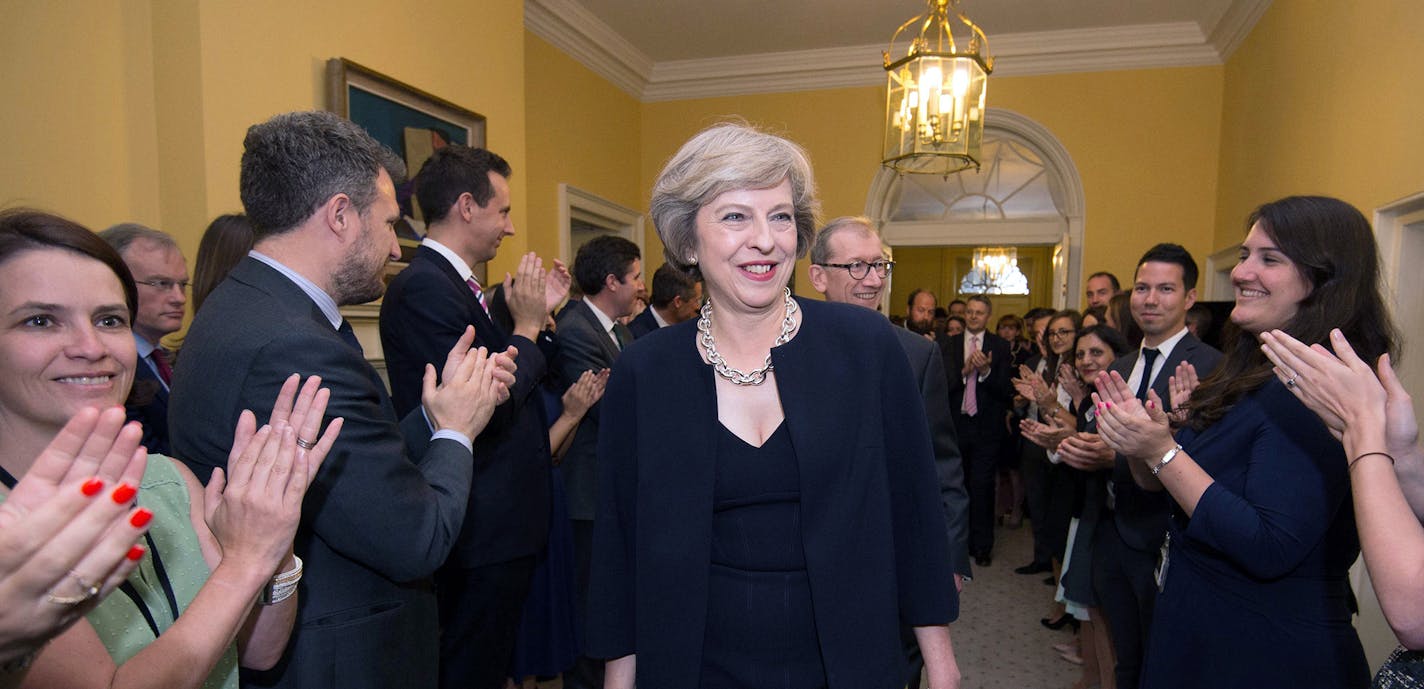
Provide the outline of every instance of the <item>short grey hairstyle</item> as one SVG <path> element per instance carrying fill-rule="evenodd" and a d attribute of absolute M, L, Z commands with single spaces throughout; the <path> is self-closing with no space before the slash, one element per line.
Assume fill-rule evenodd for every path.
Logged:
<path fill-rule="evenodd" d="M 797 237 L 797 258 L 803 257 L 810 246 L 819 209 L 814 179 L 808 155 L 800 146 L 786 139 L 740 123 L 723 123 L 707 128 L 690 139 L 665 165 L 654 184 L 649 211 L 662 242 L 667 261 L 683 271 L 696 275 L 701 273 L 691 261 L 697 247 L 695 228 L 697 211 L 720 194 L 741 189 L 764 189 L 778 185 L 784 180 L 790 180 Z"/>
<path fill-rule="evenodd" d="M 305 221 L 324 203 L 338 193 L 348 194 L 358 212 L 364 212 L 377 197 L 375 180 L 383 167 L 397 185 L 405 178 L 405 164 L 392 152 L 373 138 L 360 126 L 330 112 L 310 111 L 281 114 L 249 128 L 245 136 L 240 175 L 240 197 L 258 239 L 287 232 Z"/>
<path fill-rule="evenodd" d="M 171 235 L 138 223 L 122 223 L 111 226 L 97 234 L 122 256 L 135 241 L 143 240 L 152 242 L 165 248 L 179 249 L 177 242 Z"/>
<path fill-rule="evenodd" d="M 823 264 L 830 260 L 831 256 L 830 242 L 836 235 L 853 230 L 858 230 L 862 236 L 870 236 L 880 240 L 879 234 L 870 218 L 863 216 L 842 216 L 832 220 L 817 232 L 815 239 L 810 248 L 810 261 L 815 264 Z M 882 246 L 882 254 L 885 253 Z"/>

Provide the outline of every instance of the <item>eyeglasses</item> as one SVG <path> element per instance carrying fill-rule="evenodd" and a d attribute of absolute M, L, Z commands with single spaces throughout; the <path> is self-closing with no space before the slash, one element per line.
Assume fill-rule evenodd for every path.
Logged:
<path fill-rule="evenodd" d="M 1045 335 L 1050 338 L 1054 338 L 1067 337 L 1076 334 L 1077 331 L 1072 329 L 1059 329 L 1053 330 L 1046 331 Z"/>
<path fill-rule="evenodd" d="M 819 263 L 815 264 L 825 267 L 840 268 L 846 269 L 853 280 L 862 280 L 868 276 L 872 267 L 880 278 L 887 278 L 893 270 L 895 262 L 882 260 L 871 263 L 856 261 L 849 263 Z"/>
<path fill-rule="evenodd" d="M 187 280 L 177 281 L 162 278 L 144 281 L 136 281 L 136 284 L 145 285 L 156 289 L 162 292 L 168 292 L 177 287 L 180 291 L 187 292 L 190 286 L 191 282 Z"/>

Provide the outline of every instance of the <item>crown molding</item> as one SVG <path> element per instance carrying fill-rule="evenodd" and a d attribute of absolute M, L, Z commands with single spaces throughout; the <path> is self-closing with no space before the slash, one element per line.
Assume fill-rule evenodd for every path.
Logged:
<path fill-rule="evenodd" d="M 574 0 L 524 0 L 524 27 L 545 40 L 634 97 L 641 99 L 654 65 L 653 60 Z"/>
<path fill-rule="evenodd" d="M 573 0 L 525 0 L 525 27 L 639 100 L 647 102 L 880 85 L 884 79 L 881 44 L 700 59 L 655 62 Z M 1207 36 L 1196 22 L 1186 22 L 990 36 L 995 76 L 1025 76 L 1045 74 L 1218 65 L 1241 43 L 1270 4 L 1270 0 L 1234 0 Z"/>
<path fill-rule="evenodd" d="M 1272 0 L 1234 0 L 1210 33 L 1209 43 L 1215 47 L 1223 63 L 1227 60 L 1247 37 L 1255 25 L 1270 6 Z"/>

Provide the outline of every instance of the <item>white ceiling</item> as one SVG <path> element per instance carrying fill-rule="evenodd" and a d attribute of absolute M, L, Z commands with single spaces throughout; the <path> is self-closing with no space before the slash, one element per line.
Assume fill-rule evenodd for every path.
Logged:
<path fill-rule="evenodd" d="M 897 26 L 927 9 L 923 0 L 525 0 L 525 24 L 529 29 L 634 96 L 647 101 L 788 90 L 787 83 L 810 89 L 882 84 L 881 54 Z M 986 32 L 998 75 L 1007 75 L 1220 64 L 1248 33 L 1270 0 L 961 0 L 960 9 Z"/>

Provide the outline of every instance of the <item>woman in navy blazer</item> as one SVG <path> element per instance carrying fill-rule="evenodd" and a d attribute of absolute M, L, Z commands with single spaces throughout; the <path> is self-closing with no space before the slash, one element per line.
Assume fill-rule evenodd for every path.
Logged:
<path fill-rule="evenodd" d="M 624 350 L 608 384 L 599 436 L 600 476 L 590 600 L 590 655 L 608 658 L 608 688 L 644 687 L 902 687 L 906 679 L 898 625 L 915 626 L 933 688 L 959 685 L 947 625 L 958 612 L 927 423 L 904 355 L 885 318 L 854 307 L 793 299 L 786 287 L 797 259 L 809 247 L 815 216 L 814 182 L 803 150 L 783 139 L 740 125 L 718 125 L 695 136 L 666 166 L 655 187 L 651 209 L 670 263 L 703 277 L 708 298 L 701 318 L 651 333 Z"/>

